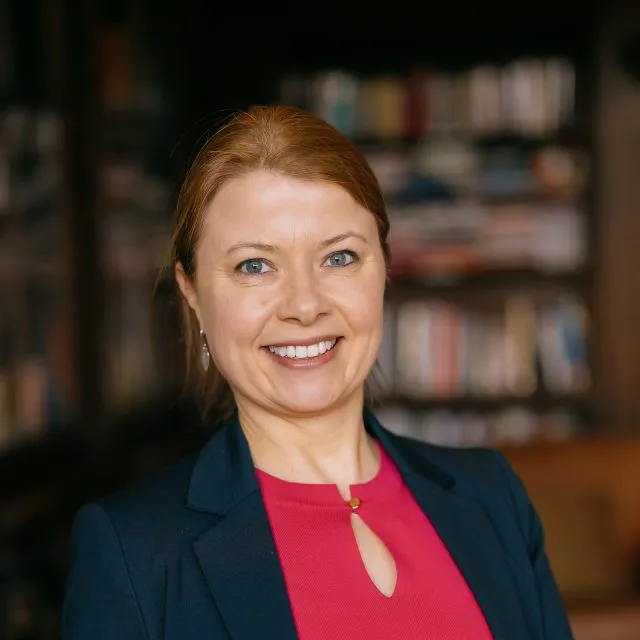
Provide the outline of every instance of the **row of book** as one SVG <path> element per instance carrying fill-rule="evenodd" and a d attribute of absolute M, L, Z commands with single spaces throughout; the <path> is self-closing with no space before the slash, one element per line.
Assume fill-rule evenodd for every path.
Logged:
<path fill-rule="evenodd" d="M 14 105 L 6 109 L 0 122 L 0 296 L 3 302 L 0 306 L 0 448 L 9 446 L 17 440 L 40 435 L 44 429 L 63 422 L 69 416 L 71 390 L 69 308 L 66 267 L 64 211 L 62 205 L 63 175 L 63 128 L 59 114 L 52 108 Z"/>
<path fill-rule="evenodd" d="M 528 407 L 515 404 L 490 412 L 478 412 L 443 410 L 415 410 L 399 404 L 390 404 L 374 409 L 374 413 L 385 427 L 397 434 L 431 443 L 435 445 L 458 447 L 520 445 L 538 441 L 564 441 L 579 435 L 586 427 L 582 417 L 570 411 L 560 409 L 538 412 Z"/>
<path fill-rule="evenodd" d="M 171 200 L 173 185 L 166 176 L 166 166 L 172 150 L 170 111 L 166 95 L 152 63 L 143 55 L 135 55 L 135 38 L 129 30 L 101 34 L 99 45 L 102 52 L 101 81 L 103 108 L 101 115 L 102 132 L 98 175 L 102 186 L 101 215 L 98 225 L 101 248 L 101 266 L 105 281 L 106 310 L 103 329 L 104 343 L 101 379 L 104 402 L 108 411 L 116 413 L 163 394 L 166 384 L 181 382 L 171 372 L 177 370 L 171 342 L 178 343 L 177 332 L 164 344 L 158 345 L 159 320 L 154 305 L 154 287 L 168 247 L 172 221 Z"/>
<path fill-rule="evenodd" d="M 72 412 L 73 387 L 71 330 L 63 292 L 59 283 L 54 283 L 37 278 L 19 282 L 13 287 L 4 284 L 0 285 L 0 295 L 5 303 L 0 308 L 0 448 L 7 447 L 17 441 L 42 435 L 45 430 L 61 425 L 67 420 Z"/>
<path fill-rule="evenodd" d="M 351 137 L 390 139 L 407 137 L 418 138 L 440 131 L 460 130 L 483 136 L 512 134 L 524 136 L 548 136 L 573 123 L 575 115 L 575 68 L 569 60 L 558 58 L 525 58 L 504 65 L 482 64 L 466 70 L 453 72 L 423 68 L 417 68 L 404 75 L 380 75 L 369 77 L 355 74 L 343 69 L 334 69 L 312 76 L 289 74 L 281 82 L 280 99 L 284 103 L 298 105 L 313 111 Z"/>
<path fill-rule="evenodd" d="M 392 274 L 396 278 L 421 278 L 433 280 L 492 272 L 507 272 L 511 270 L 529 270 L 545 274 L 576 273 L 588 262 L 588 236 L 585 217 L 575 205 L 526 203 L 516 204 L 484 205 L 473 202 L 438 203 L 392 207 L 390 213 L 391 224 L 389 238 Z"/>
<path fill-rule="evenodd" d="M 142 9 L 124 20 L 124 24 L 100 30 L 95 41 L 99 57 L 97 85 L 101 104 L 98 179 L 101 185 L 100 217 L 97 223 L 100 242 L 100 263 L 105 282 L 105 312 L 103 320 L 103 367 L 101 373 L 102 392 L 106 410 L 115 413 L 163 393 L 164 372 L 176 366 L 167 353 L 156 353 L 156 331 L 159 323 L 154 306 L 154 284 L 165 255 L 171 230 L 171 196 L 175 185 L 170 183 L 166 176 L 173 148 L 180 134 L 174 128 L 176 121 L 160 60 L 153 55 L 151 47 L 155 34 L 144 17 L 148 9 Z"/>
<path fill-rule="evenodd" d="M 158 337 L 154 332 L 158 329 L 159 319 L 153 304 L 153 283 L 147 280 L 128 277 L 110 283 L 106 290 L 108 303 L 105 318 L 105 344 L 102 377 L 104 398 L 110 411 L 119 411 L 143 402 L 162 393 L 163 378 L 167 369 L 175 370 L 175 362 L 171 361 L 166 353 L 157 353 L 158 346 L 168 348 L 168 353 L 172 352 L 171 345 L 158 345 Z M 178 344 L 180 338 L 176 332 L 170 339 Z"/>
<path fill-rule="evenodd" d="M 561 397 L 585 396 L 590 386 L 590 372 L 587 347 L 588 337 L 588 321 L 587 312 L 581 300 L 569 296 L 539 301 L 522 294 L 507 299 L 502 309 L 465 308 L 449 302 L 420 298 L 386 306 L 385 333 L 379 361 L 386 393 L 392 397 L 396 396 L 432 400 L 463 398 L 527 398 L 541 392 Z"/>
<path fill-rule="evenodd" d="M 487 201 L 526 200 L 574 202 L 582 192 L 589 179 L 590 168 L 584 149 L 579 145 L 568 146 L 554 142 L 525 144 L 506 140 L 486 146 L 467 136 L 433 136 L 412 145 L 391 145 L 387 147 L 364 143 L 360 145 L 389 201 L 398 203 L 449 200 L 462 197 Z"/>
<path fill-rule="evenodd" d="M 51 108 L 28 108 L 14 106 L 6 109 L 0 121 L 0 223 L 5 230 L 9 224 L 17 225 L 25 233 L 40 239 L 39 250 L 46 250 L 49 254 L 60 249 L 60 234 L 55 230 L 62 227 L 59 223 L 61 215 L 60 200 L 62 186 L 64 158 L 63 153 L 63 128 L 59 114 Z"/>

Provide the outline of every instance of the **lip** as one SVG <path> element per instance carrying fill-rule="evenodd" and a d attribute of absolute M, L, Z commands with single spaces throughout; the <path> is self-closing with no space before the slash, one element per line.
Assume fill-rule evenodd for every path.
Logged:
<path fill-rule="evenodd" d="M 313 339 L 323 341 L 336 339 L 336 344 L 329 350 L 314 357 L 297 359 L 280 356 L 274 353 L 268 347 L 262 348 L 268 358 L 282 368 L 297 371 L 305 370 L 312 371 L 322 367 L 334 359 L 341 348 L 342 339 L 338 338 L 323 337 Z M 305 342 L 296 346 L 308 346 L 308 344 L 315 344 L 315 342 Z"/>
<path fill-rule="evenodd" d="M 335 335 L 326 335 L 314 337 L 308 339 L 294 340 L 283 342 L 270 343 L 262 348 L 268 349 L 270 347 L 306 346 L 308 346 L 327 341 L 339 340 L 342 336 Z"/>

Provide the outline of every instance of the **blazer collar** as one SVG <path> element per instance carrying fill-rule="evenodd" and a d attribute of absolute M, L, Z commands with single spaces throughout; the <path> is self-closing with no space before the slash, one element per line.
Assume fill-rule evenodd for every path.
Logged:
<path fill-rule="evenodd" d="M 215 434 L 204 446 L 197 459 L 192 472 L 187 499 L 187 506 L 202 512 L 224 515 L 248 496 L 260 489 L 258 483 L 249 447 L 236 413 L 222 425 Z"/>
<path fill-rule="evenodd" d="M 225 514 L 251 494 L 260 490 L 248 444 L 240 425 L 237 415 L 233 415 L 229 420 L 225 422 L 200 452 L 193 470 L 187 498 L 187 505 L 195 510 L 222 515 Z M 365 410 L 364 415 L 365 427 L 370 434 L 378 440 L 406 480 L 408 476 L 417 474 L 445 489 L 450 488 L 455 482 L 454 477 L 422 457 L 417 455 L 413 449 L 382 426 L 370 411 Z"/>
<path fill-rule="evenodd" d="M 265 629 L 280 640 L 295 640 L 297 635 L 283 576 L 278 559 L 275 544 L 247 442 L 235 415 L 217 433 L 204 447 L 193 470 L 187 501 L 190 508 L 220 516 L 215 525 L 194 541 L 193 546 L 206 580 L 233 640 L 264 637 Z M 535 623 L 526 616 L 523 601 L 528 597 L 515 577 L 511 562 L 490 512 L 501 510 L 500 497 L 487 497 L 486 501 L 495 503 L 490 510 L 478 500 L 455 492 L 455 478 L 424 456 L 416 446 L 384 429 L 369 412 L 365 412 L 365 427 L 378 440 L 397 466 L 416 501 L 436 530 L 467 582 L 485 616 L 495 640 L 506 640 L 516 636 L 521 640 L 536 639 Z"/>

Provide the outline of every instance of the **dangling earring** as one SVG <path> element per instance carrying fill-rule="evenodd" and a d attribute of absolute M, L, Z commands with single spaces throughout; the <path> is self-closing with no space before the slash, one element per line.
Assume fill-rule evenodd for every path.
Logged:
<path fill-rule="evenodd" d="M 210 365 L 211 356 L 208 345 L 206 340 L 206 336 L 204 330 L 200 329 L 200 334 L 202 341 L 201 351 L 200 358 L 201 365 L 206 373 Z"/>

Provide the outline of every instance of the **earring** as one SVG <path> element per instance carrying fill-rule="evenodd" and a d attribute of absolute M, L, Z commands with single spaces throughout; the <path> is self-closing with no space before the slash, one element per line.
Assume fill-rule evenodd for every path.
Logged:
<path fill-rule="evenodd" d="M 205 332 L 201 328 L 200 334 L 202 341 L 201 351 L 200 358 L 201 365 L 206 373 L 210 365 L 211 356 L 207 342 Z"/>

